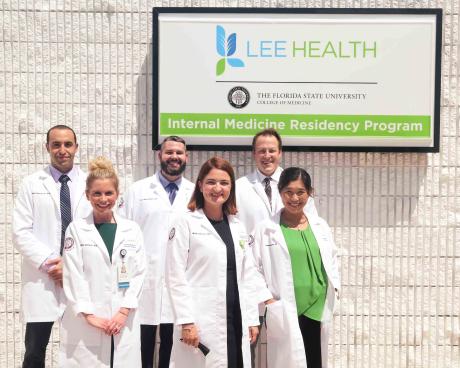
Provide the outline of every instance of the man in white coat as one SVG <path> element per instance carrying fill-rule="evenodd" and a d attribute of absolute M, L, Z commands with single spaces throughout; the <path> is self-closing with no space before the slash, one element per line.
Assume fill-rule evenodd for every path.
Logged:
<path fill-rule="evenodd" d="M 75 132 L 69 126 L 57 125 L 47 131 L 46 148 L 50 156 L 50 165 L 24 179 L 17 196 L 12 221 L 14 246 L 22 254 L 22 295 L 21 316 L 26 325 L 24 367 L 40 368 L 45 366 L 46 349 L 54 322 L 60 318 L 64 309 L 64 295 L 62 291 L 62 262 L 61 258 L 63 242 L 66 228 L 72 219 L 88 216 L 91 208 L 84 194 L 85 188 L 86 174 L 73 165 L 78 146 Z"/>
<path fill-rule="evenodd" d="M 282 141 L 278 132 L 274 129 L 266 129 L 257 133 L 254 137 L 252 143 L 252 151 L 256 167 L 255 171 L 243 177 L 239 178 L 236 182 L 237 205 L 238 211 L 237 216 L 246 227 L 249 234 L 254 230 L 256 224 L 266 219 L 272 218 L 283 206 L 279 193 L 277 188 L 282 169 L 279 165 L 282 157 Z M 307 204 L 307 212 L 318 215 L 312 197 Z"/>
<path fill-rule="evenodd" d="M 185 141 L 181 138 L 176 136 L 171 136 L 164 139 L 158 153 L 161 169 L 152 176 L 136 182 L 125 192 L 118 212 L 139 224 L 143 232 L 147 263 L 146 276 L 138 310 L 141 327 L 142 368 L 153 368 L 155 340 L 157 326 L 160 325 L 160 335 L 159 368 L 168 368 L 172 346 L 173 324 L 174 320 L 172 312 L 168 293 L 166 289 L 164 276 L 166 248 L 168 240 L 168 232 L 171 226 L 171 221 L 175 214 L 187 211 L 187 206 L 194 189 L 194 184 L 182 176 L 188 160 Z"/>
<path fill-rule="evenodd" d="M 239 178 L 236 182 L 237 216 L 246 227 L 248 234 L 252 233 L 258 223 L 271 218 L 283 208 L 282 201 L 278 189 L 278 183 L 282 170 L 280 163 L 282 156 L 282 141 L 278 132 L 274 129 L 266 129 L 257 133 L 254 137 L 252 143 L 252 151 L 256 167 L 255 171 L 243 177 Z M 317 216 L 317 211 L 312 197 L 310 197 L 306 207 L 306 211 Z M 255 343 L 251 347 L 252 368 L 255 366 Z M 264 307 L 261 303 L 259 310 L 260 315 L 263 316 L 264 312 Z"/>

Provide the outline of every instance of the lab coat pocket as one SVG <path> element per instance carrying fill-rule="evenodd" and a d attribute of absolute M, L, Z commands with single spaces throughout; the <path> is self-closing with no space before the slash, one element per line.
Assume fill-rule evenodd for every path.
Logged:
<path fill-rule="evenodd" d="M 216 301 L 216 292 L 215 288 L 203 286 L 204 287 L 194 287 L 193 289 L 194 302 L 193 315 L 199 331 L 200 339 L 205 345 L 207 341 L 212 341 L 218 322 L 218 316 L 217 311 L 218 309 Z"/>
<path fill-rule="evenodd" d="M 285 327 L 285 319 L 283 302 L 282 300 L 278 300 L 273 303 L 266 305 L 266 318 L 267 336 L 273 339 L 279 339 L 283 338 Z"/>

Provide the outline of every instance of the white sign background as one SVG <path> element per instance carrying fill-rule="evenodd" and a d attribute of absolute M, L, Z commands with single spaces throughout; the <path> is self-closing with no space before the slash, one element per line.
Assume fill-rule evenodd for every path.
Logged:
<path fill-rule="evenodd" d="M 433 147 L 434 143 L 435 106 L 436 14 L 246 14 L 160 13 L 158 19 L 159 26 L 158 51 L 158 113 L 162 113 L 281 114 L 386 115 L 420 115 L 431 116 L 430 137 L 404 139 L 388 137 L 283 137 L 284 145 L 330 146 Z M 368 45 L 377 44 L 377 57 L 336 58 L 328 56 L 315 58 L 301 56 L 299 51 L 294 58 L 289 48 L 294 41 L 298 47 L 304 41 L 319 41 L 323 46 L 329 41 L 336 46 L 340 41 L 346 46 L 348 41 L 365 41 Z M 246 66 L 238 68 L 227 65 L 224 73 L 216 77 L 216 64 L 220 57 L 216 49 L 216 25 L 224 27 L 227 37 L 232 33 L 236 33 L 236 51 L 233 56 L 242 60 Z M 267 94 L 280 94 L 358 94 L 365 97 L 358 99 L 313 98 L 308 105 L 298 105 L 264 104 L 261 97 Z M 191 135 L 185 137 L 190 145 L 250 145 L 251 136 L 203 137 Z M 271 41 L 285 41 L 285 57 L 248 57 L 257 54 L 260 41 L 266 41 L 265 46 L 272 45 Z M 228 101 L 228 93 L 234 86 L 242 86 L 249 91 L 251 100 L 243 109 L 235 109 Z M 158 130 L 160 140 L 167 135 Z"/>

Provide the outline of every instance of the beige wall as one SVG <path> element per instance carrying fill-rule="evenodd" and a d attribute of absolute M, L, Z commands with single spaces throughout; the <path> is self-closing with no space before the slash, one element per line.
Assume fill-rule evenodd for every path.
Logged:
<path fill-rule="evenodd" d="M 157 163 L 151 148 L 151 6 L 346 7 L 440 7 L 444 9 L 441 117 L 441 152 L 437 154 L 325 153 L 285 153 L 283 166 L 304 165 L 312 174 L 317 193 L 318 210 L 332 226 L 340 250 L 343 290 L 330 341 L 330 362 L 332 367 L 460 367 L 460 177 L 459 0 L 420 1 L 414 0 L 384 1 L 241 1 L 51 0 L 3 0 L 0 5 L 0 367 L 19 367 L 23 350 L 23 328 L 19 319 L 20 293 L 20 258 L 11 245 L 10 225 L 13 200 L 21 179 L 44 165 L 48 159 L 43 144 L 45 131 L 57 122 L 74 126 L 80 140 L 79 160 L 84 167 L 95 154 L 106 154 L 117 164 L 123 187 L 153 172 Z M 251 155 L 244 152 L 219 152 L 235 165 L 238 175 L 243 175 L 252 170 Z M 200 164 L 214 152 L 194 152 L 186 175 L 195 179 Z M 56 367 L 58 334 L 56 330 L 49 351 L 49 366 Z"/>

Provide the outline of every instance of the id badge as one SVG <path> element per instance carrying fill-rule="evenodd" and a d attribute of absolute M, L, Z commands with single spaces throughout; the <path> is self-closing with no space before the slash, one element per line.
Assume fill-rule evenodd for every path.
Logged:
<path fill-rule="evenodd" d="M 118 266 L 118 287 L 122 289 L 124 288 L 128 288 L 129 287 L 130 281 L 129 273 L 124 263 L 121 264 L 123 265 Z"/>
<path fill-rule="evenodd" d="M 120 289 L 124 289 L 129 288 L 130 282 L 130 278 L 129 271 L 125 264 L 124 259 L 124 258 L 126 254 L 126 250 L 122 249 L 120 253 L 121 257 L 122 257 L 122 261 L 121 265 L 118 266 L 118 286 Z"/>

